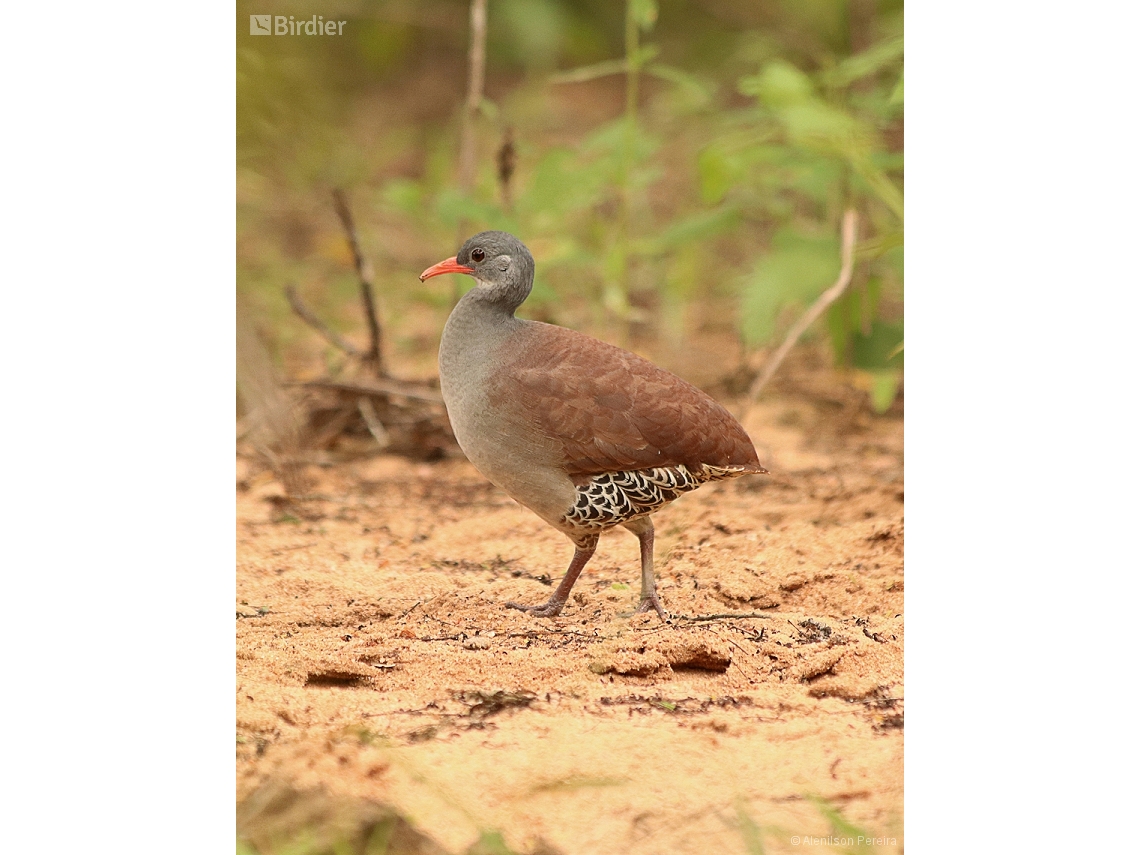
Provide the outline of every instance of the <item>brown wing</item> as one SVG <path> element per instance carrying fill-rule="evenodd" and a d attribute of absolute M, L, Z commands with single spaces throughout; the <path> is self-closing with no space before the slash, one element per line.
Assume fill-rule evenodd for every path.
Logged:
<path fill-rule="evenodd" d="M 523 408 L 530 423 L 563 447 L 566 467 L 575 480 L 595 474 L 680 464 L 694 467 L 704 464 L 763 472 L 750 438 L 730 413 L 701 390 L 634 354 L 576 332 L 551 325 L 532 323 L 518 334 L 493 383 L 492 403 Z"/>

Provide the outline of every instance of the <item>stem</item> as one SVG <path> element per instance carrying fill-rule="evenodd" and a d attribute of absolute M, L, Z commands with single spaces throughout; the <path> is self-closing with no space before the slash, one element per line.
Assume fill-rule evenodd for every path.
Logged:
<path fill-rule="evenodd" d="M 469 65 L 468 86 L 462 118 L 459 160 L 459 186 L 464 195 L 469 195 L 474 187 L 477 156 L 475 127 L 483 97 L 485 69 L 487 14 L 487 0 L 471 0 L 470 15 L 471 39 L 469 49 Z M 461 218 L 458 224 L 456 241 L 459 245 L 466 239 L 469 226 L 465 219 Z M 452 277 L 452 304 L 458 303 L 460 295 L 460 277 Z"/>
<path fill-rule="evenodd" d="M 640 66 L 638 61 L 640 28 L 634 14 L 632 1 L 627 0 L 625 25 L 626 91 L 622 156 L 619 177 L 619 216 L 617 240 L 618 264 L 618 280 L 615 288 L 609 295 L 610 307 L 622 320 L 622 338 L 628 337 L 629 298 L 631 279 L 630 252 L 632 195 L 631 176 L 635 154 L 637 124 L 639 77 Z"/>
<path fill-rule="evenodd" d="M 843 216 L 841 232 L 841 269 L 836 282 L 819 297 L 808 310 L 793 326 L 782 345 L 769 360 L 764 371 L 751 386 L 745 405 L 745 413 L 775 373 L 799 338 L 824 311 L 841 296 L 848 286 L 852 278 L 857 221 L 857 212 L 853 208 L 847 210 Z"/>
<path fill-rule="evenodd" d="M 485 73 L 485 54 L 487 11 L 487 0 L 472 0 L 470 9 L 471 37 L 469 52 L 469 69 L 468 86 L 462 121 L 459 166 L 459 186 L 465 192 L 469 192 L 474 185 L 476 158 L 475 124 L 483 97 Z"/>

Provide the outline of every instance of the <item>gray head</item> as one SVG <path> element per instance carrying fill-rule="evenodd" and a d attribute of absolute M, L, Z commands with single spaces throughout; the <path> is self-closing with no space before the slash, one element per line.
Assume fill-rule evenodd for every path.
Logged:
<path fill-rule="evenodd" d="M 455 257 L 445 260 L 425 270 L 420 277 L 421 281 L 445 273 L 464 273 L 474 276 L 478 287 L 469 293 L 469 298 L 486 301 L 503 307 L 510 314 L 526 299 L 532 288 L 535 267 L 533 258 L 527 248 L 513 235 L 500 231 L 485 231 L 467 240 Z"/>

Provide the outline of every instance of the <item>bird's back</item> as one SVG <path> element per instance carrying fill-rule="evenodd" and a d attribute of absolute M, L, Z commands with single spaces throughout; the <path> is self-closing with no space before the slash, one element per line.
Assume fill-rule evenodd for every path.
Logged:
<path fill-rule="evenodd" d="M 628 351 L 566 328 L 526 321 L 506 342 L 490 384 L 488 399 L 493 406 L 524 412 L 528 423 L 550 441 L 561 444 L 565 470 L 576 484 L 584 483 L 596 475 L 682 465 L 697 473 L 702 467 L 723 468 L 737 474 L 765 471 L 746 432 L 725 408 L 691 384 Z"/>

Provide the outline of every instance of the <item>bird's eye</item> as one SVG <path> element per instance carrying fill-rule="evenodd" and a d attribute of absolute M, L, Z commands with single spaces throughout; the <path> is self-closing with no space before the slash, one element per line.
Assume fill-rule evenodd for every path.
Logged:
<path fill-rule="evenodd" d="M 475 248 L 477 249 L 472 250 L 471 255 L 472 260 L 476 262 L 480 262 L 484 260 L 485 256 L 485 252 L 481 249 Z"/>

